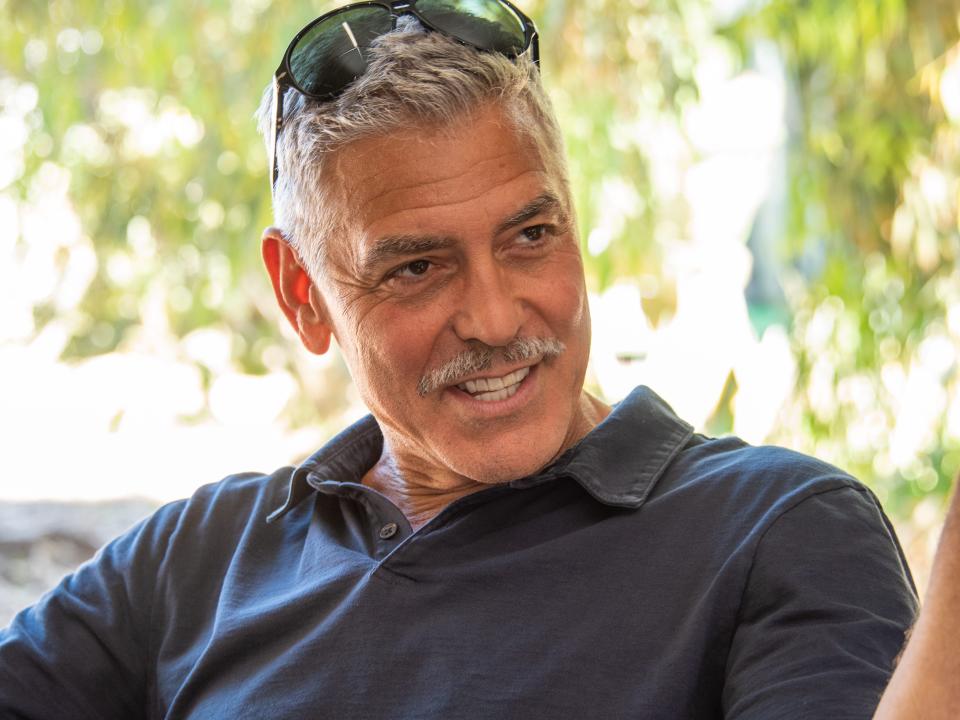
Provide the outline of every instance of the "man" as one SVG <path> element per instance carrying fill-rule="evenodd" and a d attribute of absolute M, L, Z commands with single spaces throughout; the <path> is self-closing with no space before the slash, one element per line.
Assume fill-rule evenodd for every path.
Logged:
<path fill-rule="evenodd" d="M 395 4 L 399 24 L 384 7 L 361 3 L 315 21 L 293 40 L 259 116 L 269 135 L 277 226 L 264 232 L 261 249 L 280 307 L 308 349 L 321 354 L 336 339 L 371 415 L 345 431 L 298 468 L 235 476 L 167 507 L 113 543 L 0 634 L 0 713 L 11 717 L 328 718 L 870 718 L 917 609 L 912 582 L 892 529 L 871 492 L 835 468 L 792 452 L 700 437 L 645 387 L 612 408 L 582 390 L 590 337 L 585 285 L 559 131 L 539 81 L 533 25 L 504 2 L 423 2 Z"/>

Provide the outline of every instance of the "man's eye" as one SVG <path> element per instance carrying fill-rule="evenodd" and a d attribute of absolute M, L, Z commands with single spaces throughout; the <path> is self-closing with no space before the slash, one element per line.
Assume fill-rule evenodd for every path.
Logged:
<path fill-rule="evenodd" d="M 548 231 L 546 225 L 541 224 L 532 226 L 523 229 L 522 233 L 525 239 L 531 241 L 537 241 L 543 238 L 544 234 Z"/>
<path fill-rule="evenodd" d="M 409 279 L 425 275 L 429 270 L 432 264 L 429 260 L 421 259 L 410 262 L 396 269 L 391 276 L 403 279 Z"/>

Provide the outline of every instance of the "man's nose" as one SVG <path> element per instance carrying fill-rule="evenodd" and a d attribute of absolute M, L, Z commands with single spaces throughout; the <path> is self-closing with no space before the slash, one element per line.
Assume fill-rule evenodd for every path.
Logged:
<path fill-rule="evenodd" d="M 454 330 L 459 338 L 465 341 L 476 340 L 493 347 L 504 347 L 519 335 L 523 321 L 523 303 L 519 296 L 516 278 L 511 277 L 510 271 L 491 258 L 473 266 L 467 274 L 463 289 L 463 296 L 457 301 L 458 307 L 454 320 Z"/>

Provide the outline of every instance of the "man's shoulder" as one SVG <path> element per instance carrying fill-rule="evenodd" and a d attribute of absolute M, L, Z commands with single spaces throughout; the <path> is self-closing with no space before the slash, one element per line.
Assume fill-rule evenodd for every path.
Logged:
<path fill-rule="evenodd" d="M 291 466 L 283 466 L 268 474 L 259 472 L 242 472 L 229 475 L 218 481 L 200 486 L 190 497 L 171 502 L 158 510 L 159 515 L 169 514 L 177 516 L 180 523 L 191 521 L 221 527 L 226 524 L 243 526 L 252 521 L 266 522 L 267 516 L 284 503 L 295 468 Z"/>
<path fill-rule="evenodd" d="M 142 546 L 150 546 L 162 556 L 173 546 L 200 542 L 227 543 L 254 528 L 266 524 L 269 514 L 284 503 L 295 467 L 285 466 L 270 473 L 244 472 L 229 475 L 218 481 L 201 486 L 189 497 L 166 503 L 115 541 L 122 545 L 132 542 Z"/>
<path fill-rule="evenodd" d="M 747 472 L 750 476 L 763 475 L 774 478 L 786 476 L 793 478 L 800 476 L 840 476 L 855 483 L 854 478 L 844 471 L 828 462 L 807 454 L 778 445 L 752 445 L 736 436 L 711 437 L 695 432 L 680 456 L 709 468 L 724 471 Z"/>
<path fill-rule="evenodd" d="M 783 447 L 772 445 L 753 446 L 734 436 L 711 438 L 697 433 L 678 455 L 663 479 L 660 492 L 686 489 L 730 499 L 749 507 L 777 505 L 786 508 L 815 495 L 845 490 L 873 503 L 875 499 L 867 487 L 845 471 L 823 460 Z"/>
<path fill-rule="evenodd" d="M 185 500 L 189 503 L 218 504 L 240 504 L 244 506 L 267 504 L 281 504 L 285 498 L 291 478 L 296 468 L 292 466 L 283 466 L 268 474 L 260 472 L 244 472 L 231 474 L 217 481 L 199 487 L 190 498 Z"/>
<path fill-rule="evenodd" d="M 828 565 L 849 568 L 843 564 L 868 555 L 890 565 L 909 591 L 908 571 L 893 530 L 876 496 L 863 484 L 836 466 L 805 454 L 777 446 L 753 446 L 735 437 L 711 438 L 696 434 L 673 461 L 650 497 L 646 521 L 657 519 L 660 527 L 681 527 L 676 544 L 690 543 L 691 551 L 683 556 L 689 559 L 700 553 L 704 561 L 725 564 L 734 556 L 743 562 L 734 564 L 744 572 L 751 572 L 761 547 L 767 547 L 766 557 L 778 558 L 784 573 L 827 536 L 832 537 Z M 845 543 L 849 547 L 841 552 L 838 547 Z M 711 539 L 705 547 L 701 539 Z"/>
<path fill-rule="evenodd" d="M 205 583 L 215 582 L 227 576 L 239 566 L 247 567 L 258 560 L 264 551 L 268 555 L 283 546 L 283 529 L 268 523 L 268 516 L 285 501 L 294 467 L 283 467 L 269 474 L 249 472 L 230 475 L 216 482 L 199 487 L 190 497 L 168 503 L 103 547 L 95 558 L 75 575 L 74 584 L 96 582 L 106 566 L 126 578 L 125 583 L 152 598 L 170 583 L 188 597 L 195 598 Z"/>

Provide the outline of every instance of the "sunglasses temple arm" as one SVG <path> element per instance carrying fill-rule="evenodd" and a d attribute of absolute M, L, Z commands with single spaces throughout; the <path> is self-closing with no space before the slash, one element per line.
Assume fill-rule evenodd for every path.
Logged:
<path fill-rule="evenodd" d="M 274 75 L 273 92 L 274 120 L 272 127 L 271 138 L 272 152 L 270 158 L 271 190 L 272 196 L 279 174 L 277 161 L 278 141 L 278 137 L 283 121 L 283 93 L 281 89 L 279 76 Z"/>

